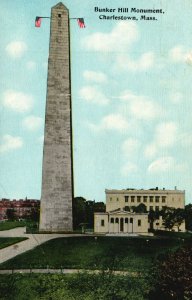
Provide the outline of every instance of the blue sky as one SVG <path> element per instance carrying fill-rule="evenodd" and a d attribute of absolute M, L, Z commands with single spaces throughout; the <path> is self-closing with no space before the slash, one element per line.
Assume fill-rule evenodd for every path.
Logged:
<path fill-rule="evenodd" d="M 192 85 L 192 34 L 191 5 L 190 0 L 186 1 L 173 0 L 151 1 L 139 0 L 135 1 L 117 0 L 113 1 L 65 0 L 64 4 L 70 9 L 70 17 L 85 17 L 86 29 L 80 29 L 75 20 L 71 20 L 72 103 L 73 115 L 74 171 L 75 195 L 98 201 L 105 201 L 105 188 L 111 189 L 164 187 L 170 189 L 177 188 L 186 191 L 186 204 L 192 201 L 192 181 L 191 177 L 192 161 L 191 149 L 192 145 L 191 103 Z M 1 0 L 0 7 L 1 26 L 0 31 L 0 71 L 1 75 L 0 96 L 0 197 L 15 198 L 40 198 L 41 186 L 42 160 L 48 53 L 50 24 L 48 19 L 43 19 L 41 28 L 34 28 L 35 16 L 50 16 L 50 10 L 58 1 Z M 162 8 L 165 13 L 156 15 L 158 21 L 120 21 L 99 19 L 100 13 L 93 12 L 95 6 L 102 8 L 135 7 L 139 9 Z M 114 13 L 101 13 L 109 16 Z M 137 14 L 138 20 L 141 14 Z M 125 13 L 120 15 L 130 15 Z"/>

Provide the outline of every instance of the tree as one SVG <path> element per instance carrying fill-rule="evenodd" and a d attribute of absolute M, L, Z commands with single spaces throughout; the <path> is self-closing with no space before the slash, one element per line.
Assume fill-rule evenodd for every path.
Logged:
<path fill-rule="evenodd" d="M 34 206 L 31 210 L 30 217 L 31 220 L 37 222 L 39 222 L 40 212 L 40 208 L 34 208 Z"/>
<path fill-rule="evenodd" d="M 12 220 L 10 221 L 16 220 L 15 211 L 13 208 L 8 208 L 6 212 L 6 213 L 8 220 Z"/>
<path fill-rule="evenodd" d="M 175 208 L 166 207 L 162 210 L 161 214 L 165 225 L 165 229 L 166 228 L 170 230 L 173 229 L 174 226 L 177 226 L 179 232 L 179 229 L 185 218 L 185 213 L 184 209 L 179 208 L 175 209 Z"/>
<path fill-rule="evenodd" d="M 135 207 L 135 212 L 138 213 L 147 213 L 147 208 L 145 204 L 142 203 L 140 204 L 139 205 Z"/>
<path fill-rule="evenodd" d="M 102 202 L 97 202 L 90 200 L 86 200 L 85 198 L 81 197 L 75 197 L 73 201 L 73 223 L 74 229 L 80 228 L 79 227 L 81 223 L 86 223 L 88 228 L 93 228 L 94 222 L 94 212 L 105 212 L 105 204 Z"/>
<path fill-rule="evenodd" d="M 176 300 L 181 300 L 183 299 L 188 300 L 192 300 L 192 279 L 191 281 L 192 275 L 192 246 L 187 246 L 189 247 L 181 248 L 175 252 L 170 254 L 157 262 L 152 274 L 153 280 L 155 287 L 154 291 L 151 294 L 151 299 L 156 299 L 158 300 L 163 299 L 167 300 L 171 299 Z"/>
<path fill-rule="evenodd" d="M 185 216 L 186 230 L 192 231 L 192 204 L 189 204 L 185 206 Z"/>
<path fill-rule="evenodd" d="M 95 201 L 89 201 L 91 200 L 87 201 L 86 201 L 85 205 L 86 213 L 86 219 L 87 225 L 91 228 L 93 228 L 94 224 L 94 207 Z"/>
<path fill-rule="evenodd" d="M 131 206 L 131 211 L 137 213 L 147 213 L 147 208 L 145 204 L 142 203 L 137 206 Z"/>
<path fill-rule="evenodd" d="M 94 202 L 94 212 L 105 212 L 106 208 L 106 204 L 105 206 L 104 202 Z"/>
<path fill-rule="evenodd" d="M 154 229 L 154 221 L 158 219 L 159 219 L 160 213 L 159 211 L 150 210 L 148 215 L 148 219 L 150 224 L 150 231 L 153 231 Z"/>
<path fill-rule="evenodd" d="M 174 226 L 177 226 L 178 230 L 179 231 L 180 231 L 180 227 L 183 222 L 184 222 L 185 218 L 185 210 L 180 208 L 176 208 L 178 209 L 175 209 L 174 214 Z"/>
<path fill-rule="evenodd" d="M 74 229 L 76 229 L 78 228 L 80 223 L 86 223 L 86 199 L 82 197 L 75 197 L 73 201 L 73 225 Z"/>

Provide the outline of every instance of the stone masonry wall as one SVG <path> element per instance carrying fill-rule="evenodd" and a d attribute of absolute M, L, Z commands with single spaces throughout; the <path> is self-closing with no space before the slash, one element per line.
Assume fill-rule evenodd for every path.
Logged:
<path fill-rule="evenodd" d="M 60 231 L 72 231 L 72 204 L 73 190 L 72 157 L 72 139 L 71 100 L 70 71 L 70 56 L 69 33 L 69 13 L 67 8 L 61 2 L 52 8 L 51 15 L 51 27 L 49 52 L 48 69 L 47 92 L 45 127 L 44 149 L 43 158 L 42 191 L 41 200 L 40 223 L 40 231 L 49 231 L 53 232 Z"/>

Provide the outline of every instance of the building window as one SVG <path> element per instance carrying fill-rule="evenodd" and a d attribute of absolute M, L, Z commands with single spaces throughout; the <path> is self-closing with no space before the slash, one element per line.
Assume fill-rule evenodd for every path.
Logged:
<path fill-rule="evenodd" d="M 116 200 L 119 201 L 119 200 L 118 196 Z"/>
<path fill-rule="evenodd" d="M 159 226 L 159 223 L 156 223 L 157 226 Z"/>
<path fill-rule="evenodd" d="M 105 226 L 105 225 L 104 222 L 105 224 L 104 220 L 101 220 L 101 226 Z"/>
<path fill-rule="evenodd" d="M 158 203 L 159 202 L 159 198 L 161 197 L 157 196 L 155 198 L 155 202 Z"/>
<path fill-rule="evenodd" d="M 153 206 L 150 206 L 149 209 L 151 212 L 153 210 Z"/>
<path fill-rule="evenodd" d="M 141 226 L 141 220 L 139 218 L 138 222 L 138 226 Z"/>
<path fill-rule="evenodd" d="M 166 197 L 164 196 L 162 196 L 162 203 L 165 203 L 166 199 Z"/>
<path fill-rule="evenodd" d="M 110 197 L 110 201 L 112 201 L 112 197 Z"/>
<path fill-rule="evenodd" d="M 151 203 L 152 201 L 153 203 L 153 196 L 151 196 L 149 198 Z"/>
<path fill-rule="evenodd" d="M 135 198 L 135 196 L 131 196 L 131 202 L 134 202 Z"/>
<path fill-rule="evenodd" d="M 115 221 L 115 223 L 119 223 L 119 218 L 116 218 Z"/>
<path fill-rule="evenodd" d="M 114 218 L 111 218 L 111 223 L 114 223 Z"/>
<path fill-rule="evenodd" d="M 58 14 L 58 17 L 61 17 L 61 14 Z"/>
<path fill-rule="evenodd" d="M 130 223 L 133 223 L 133 218 L 130 218 Z"/>
<path fill-rule="evenodd" d="M 129 211 L 129 206 L 125 206 L 124 210 L 125 208 L 125 211 Z"/>
<path fill-rule="evenodd" d="M 125 196 L 125 202 L 128 202 L 129 198 L 129 196 Z"/>
<path fill-rule="evenodd" d="M 159 206 L 155 206 L 155 210 L 158 211 L 159 211 Z"/>
<path fill-rule="evenodd" d="M 125 218 L 125 223 L 128 223 L 128 218 Z"/>
<path fill-rule="evenodd" d="M 147 196 L 144 196 L 143 198 L 143 202 L 145 202 L 146 204 L 147 200 Z"/>
<path fill-rule="evenodd" d="M 137 202 L 140 203 L 141 201 L 141 196 L 137 196 Z"/>

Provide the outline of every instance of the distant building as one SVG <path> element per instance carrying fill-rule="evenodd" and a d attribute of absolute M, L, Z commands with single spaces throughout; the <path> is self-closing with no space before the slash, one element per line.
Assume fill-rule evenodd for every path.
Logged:
<path fill-rule="evenodd" d="M 185 208 L 185 191 L 177 190 L 175 187 L 175 190 L 169 190 L 154 188 L 156 189 L 142 190 L 133 189 L 119 190 L 105 190 L 106 196 L 106 213 L 95 213 L 94 220 L 94 231 L 97 233 L 135 233 L 146 234 L 149 228 L 148 215 L 149 210 L 159 211 L 166 207 L 175 208 Z M 159 230 L 165 230 L 165 227 L 161 215 L 158 220 L 155 220 L 154 225 L 154 229 Z M 147 210 L 147 213 L 134 213 L 132 208 L 141 204 L 142 203 L 145 205 Z M 183 222 L 180 227 L 180 231 L 185 231 L 185 222 Z M 172 228 L 177 231 L 176 227 Z"/>
<path fill-rule="evenodd" d="M 146 213 L 136 213 L 124 211 L 123 209 L 119 209 L 117 210 L 111 211 L 104 213 L 95 213 L 94 216 L 94 232 L 97 233 L 104 233 L 108 234 L 119 233 L 125 233 L 134 234 L 132 233 L 141 234 L 147 234 L 148 232 L 148 214 Z"/>
<path fill-rule="evenodd" d="M 40 206 L 40 201 L 35 199 L 27 199 L 13 200 L 2 198 L 0 201 L 0 221 L 8 219 L 8 215 L 7 210 L 12 211 L 15 218 L 16 219 L 22 219 L 27 218 L 31 216 L 32 211 L 36 211 L 39 210 Z"/>

